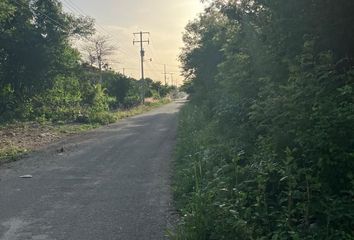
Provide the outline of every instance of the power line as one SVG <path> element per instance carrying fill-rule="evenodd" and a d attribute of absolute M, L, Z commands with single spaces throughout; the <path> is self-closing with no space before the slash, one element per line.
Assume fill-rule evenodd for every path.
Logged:
<path fill-rule="evenodd" d="M 180 69 L 180 66 L 168 64 L 159 62 L 155 62 L 155 64 L 160 65 L 164 66 L 162 65 L 164 65 L 177 68 Z"/>
<path fill-rule="evenodd" d="M 158 72 L 160 73 L 159 69 L 158 71 L 153 61 L 149 61 L 149 64 L 153 70 L 151 71 L 154 71 L 154 75 L 157 71 Z M 160 79 L 159 75 L 158 77 L 157 75 L 157 79 Z"/>
<path fill-rule="evenodd" d="M 173 77 L 174 74 L 173 73 L 169 73 L 171 77 L 171 85 L 174 86 L 174 82 Z"/>
<path fill-rule="evenodd" d="M 165 72 L 166 66 L 174 67 L 180 69 L 180 67 L 175 65 L 173 65 L 162 63 L 161 59 L 157 56 L 157 52 L 154 46 L 154 44 L 152 44 L 148 46 L 152 53 L 153 58 L 157 60 L 157 62 L 155 61 L 153 61 L 153 64 L 161 65 L 164 66 L 164 73 L 162 74 L 165 74 L 166 70 Z M 166 74 L 165 76 L 165 83 L 166 81 Z"/>
<path fill-rule="evenodd" d="M 147 40 L 143 40 L 143 35 L 150 34 L 149 32 L 144 32 L 140 31 L 140 32 L 133 33 L 135 37 L 137 35 L 141 36 L 140 37 L 140 40 L 133 40 L 133 45 L 135 45 L 135 43 L 139 43 L 140 45 L 140 49 L 141 65 L 141 78 L 143 81 L 144 77 L 144 61 L 145 51 L 143 47 L 144 42 L 149 44 L 149 39 Z"/>
<path fill-rule="evenodd" d="M 157 59 L 157 63 L 155 60 L 154 62 L 155 64 L 162 65 L 166 65 L 172 67 L 180 68 L 180 66 L 168 64 L 163 63 L 163 61 L 161 61 L 161 59 L 157 56 L 157 52 L 154 46 L 154 44 L 151 44 L 149 47 L 151 46 L 151 50 L 153 54 L 153 56 Z"/>
<path fill-rule="evenodd" d="M 101 29 L 96 29 L 97 32 L 103 35 L 106 35 L 111 38 L 111 40 L 115 41 L 116 43 L 113 45 L 118 49 L 116 50 L 127 56 L 131 57 L 133 56 L 129 54 L 121 49 L 120 46 L 121 43 L 114 38 L 116 38 L 120 39 L 121 38 L 116 35 L 113 36 L 112 34 L 96 21 L 95 25 Z M 70 0 L 61 0 L 64 1 L 63 4 L 74 12 L 78 13 L 81 15 L 86 16 L 90 16 L 90 14 L 88 14 L 82 10 L 79 6 Z M 65 1 L 66 4 L 64 4 Z"/>
<path fill-rule="evenodd" d="M 70 0 L 62 0 L 64 1 L 71 6 L 78 10 L 78 11 L 84 15 L 89 15 L 86 13 L 78 6 L 73 2 Z M 150 46 L 148 46 L 152 53 L 154 58 L 156 58 L 159 62 L 160 60 L 155 53 L 156 52 L 154 47 L 153 45 L 151 49 Z M 95 24 L 100 27 L 105 33 L 108 33 L 110 37 L 114 38 L 104 27 L 97 23 Z M 128 56 L 129 54 L 119 49 L 117 50 Z M 162 65 L 164 64 L 161 64 L 157 63 L 157 64 Z M 152 65 L 153 65 L 156 63 L 154 62 Z M 168 66 L 172 66 L 174 65 L 170 65 Z M 178 67 L 176 66 L 176 68 L 180 68 Z M 98 30 L 97 30 L 97 31 L 101 32 Z M 117 46 L 118 48 L 120 47 L 118 46 Z M 154 69 L 156 68 L 154 67 L 153 67 Z M 73 4 L 70 4 L 71 3 Z"/>
<path fill-rule="evenodd" d="M 153 61 L 154 64 L 165 66 L 166 64 L 166 66 L 175 67 L 179 69 L 180 67 L 176 65 L 174 65 L 162 63 L 161 59 L 157 57 L 157 53 L 156 55 L 157 52 L 154 47 L 152 43 L 151 45 L 148 46 L 152 53 L 153 57 L 153 59 L 155 59 L 158 61 Z"/>
<path fill-rule="evenodd" d="M 42 11 L 38 9 L 34 12 L 43 17 L 49 21 L 53 23 L 52 24 L 60 28 L 65 31 L 66 30 L 68 30 L 68 26 L 64 26 L 64 25 L 46 14 Z M 86 15 L 83 11 L 78 8 L 80 7 L 73 8 L 75 7 L 67 2 L 68 1 L 62 0 L 67 4 L 69 4 L 65 6 L 74 12 L 78 13 L 76 12 L 78 11 Z M 13 1 L 17 6 L 25 8 L 31 7 L 17 0 L 13 0 Z M 119 47 L 118 42 L 113 45 L 118 48 L 117 49 L 117 50 L 122 53 L 128 56 L 130 55 L 119 49 Z M 83 37 L 87 40 L 89 39 L 87 37 Z M 109 37 L 113 38 L 112 34 L 111 36 L 110 34 Z M 98 32 L 102 34 L 101 30 L 100 32 L 99 30 Z M 104 31 L 108 33 L 106 30 Z M 62 4 L 64 4 L 63 1 Z M 101 28 L 103 28 L 102 26 Z M 68 6 L 69 5 L 71 6 Z"/>
<path fill-rule="evenodd" d="M 163 72 L 164 76 L 165 85 L 167 85 L 167 75 L 166 68 L 166 64 L 164 64 L 164 74 Z"/>
<path fill-rule="evenodd" d="M 77 12 L 85 16 L 91 16 L 91 14 L 89 14 L 82 10 L 77 4 L 70 0 L 61 0 L 67 3 L 69 5 L 75 10 L 76 8 L 76 12 Z M 112 37 L 113 37 L 110 32 L 109 32 L 101 25 L 97 22 L 94 24 L 99 27 L 104 32 Z M 121 38 L 117 36 L 114 37 L 117 37 L 119 39 Z"/>
<path fill-rule="evenodd" d="M 90 15 L 84 12 L 75 4 L 69 0 L 61 0 L 63 1 L 62 4 L 72 11 L 79 14 L 79 15 L 86 16 L 90 16 Z M 101 30 L 96 29 L 96 31 L 103 35 L 110 35 L 104 28 L 103 31 L 105 32 L 101 32 Z M 99 25 L 96 21 L 95 24 L 96 26 L 100 26 Z"/>
<path fill-rule="evenodd" d="M 66 7 L 74 12 L 79 13 L 85 16 L 85 15 L 88 16 L 82 9 L 70 0 L 63 0 L 64 2 L 62 2 Z M 68 28 L 57 21 L 41 11 L 37 9 L 37 13 L 44 17 L 58 27 L 62 28 L 64 31 L 66 28 Z M 18 6 L 23 7 L 28 7 L 28 6 L 22 3 L 17 0 L 13 0 Z M 149 71 L 154 73 L 159 72 L 153 65 L 156 63 L 154 62 L 155 63 L 151 63 L 153 70 L 150 69 Z M 96 23 L 96 25 L 97 25 L 107 33 L 109 32 L 106 30 L 100 25 Z M 118 49 L 117 50 L 128 56 L 128 54 Z M 114 44 L 114 46 L 119 47 L 119 45 L 117 45 L 118 42 Z M 127 69 L 132 69 L 137 70 L 137 68 L 124 68 Z M 98 32 L 102 34 L 102 31 L 96 29 Z M 114 38 L 110 33 L 109 36 L 110 37 L 114 39 Z M 156 64 L 162 65 L 164 64 L 157 63 Z M 143 55 L 145 53 L 144 49 L 143 51 Z M 143 75 L 143 70 L 142 72 L 142 77 Z M 64 4 L 65 1 L 66 4 Z M 146 34 L 146 33 L 147 32 L 143 33 Z M 139 41 L 134 41 L 137 42 Z M 171 66 L 173 65 L 168 65 Z"/>
<path fill-rule="evenodd" d="M 36 12 L 40 13 L 40 15 L 44 16 L 46 18 L 51 21 L 53 22 L 51 23 L 55 23 L 54 25 L 58 26 L 56 27 L 61 27 L 64 31 L 67 27 L 64 26 L 60 23 L 47 15 L 41 11 L 37 9 Z M 23 4 L 20 2 L 16 0 L 13 0 L 18 6 L 23 7 L 28 7 L 28 6 Z"/>
<path fill-rule="evenodd" d="M 70 0 L 62 0 L 68 5 L 67 7 L 74 11 L 74 12 L 78 12 L 84 15 L 90 15 L 85 12 L 77 5 Z M 96 21 L 96 25 L 100 28 L 96 28 L 96 31 L 103 35 L 109 35 L 107 36 L 114 40 L 115 40 L 115 37 L 110 34 L 105 28 L 98 23 Z M 115 49 L 120 52 L 130 58 L 133 58 L 133 55 L 126 52 L 120 49 L 120 44 L 121 43 L 117 42 L 113 45 L 117 48 Z M 100 30 L 101 28 L 104 32 L 104 33 Z M 69 1 L 71 2 L 69 3 L 68 1 Z"/>
<path fill-rule="evenodd" d="M 171 72 L 171 70 L 168 74 L 166 68 L 168 66 L 173 66 L 179 69 L 179 66 L 167 64 L 165 64 L 153 61 L 152 64 L 154 67 L 156 63 L 158 65 L 163 65 L 164 69 L 163 69 L 164 81 L 166 86 L 167 82 L 167 75 L 173 73 L 178 73 L 179 75 L 179 72 Z M 153 44 L 150 45 L 152 46 L 151 48 L 149 44 L 149 49 L 151 50 L 153 58 L 158 60 L 159 61 L 161 60 L 157 57 L 156 52 L 156 51 Z M 171 76 L 171 81 L 173 81 L 173 76 Z M 173 82 L 170 83 L 173 85 Z M 155 66 L 154 69 L 156 69 Z M 160 72 L 159 70 L 158 72 Z"/>
<path fill-rule="evenodd" d="M 157 74 L 156 70 L 151 70 L 150 67 L 154 68 L 153 67 L 151 63 L 149 65 L 148 63 L 148 68 L 149 68 L 148 72 L 149 72 L 154 76 L 154 80 L 159 81 L 159 76 Z"/>
<path fill-rule="evenodd" d="M 151 46 L 150 44 L 148 47 L 149 48 L 155 62 L 155 58 L 158 62 L 159 61 L 161 60 L 156 56 L 155 52 Z"/>

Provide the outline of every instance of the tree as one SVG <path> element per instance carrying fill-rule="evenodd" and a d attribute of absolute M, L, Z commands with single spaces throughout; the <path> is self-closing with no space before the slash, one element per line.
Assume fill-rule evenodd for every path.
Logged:
<path fill-rule="evenodd" d="M 86 18 L 77 18 L 63 12 L 61 3 L 56 0 L 45 1 L 41 0 L 32 1 L 24 0 L 19 1 L 2 1 L 0 7 L 6 9 L 5 14 L 1 10 L 0 21 L 0 28 L 2 31 L 0 38 L 0 64 L 1 68 L 0 73 L 0 88 L 2 89 L 6 86 L 11 89 L 18 105 L 28 102 L 31 97 L 44 91 L 52 87 L 54 80 L 58 74 L 67 74 L 68 67 L 78 66 L 79 57 L 69 44 L 69 38 L 75 36 L 87 36 L 93 32 L 93 20 Z M 69 62 L 72 66 L 67 66 Z"/>
<path fill-rule="evenodd" d="M 105 36 L 96 35 L 88 40 L 89 42 L 84 46 L 83 50 L 86 54 L 89 62 L 91 66 L 95 66 L 94 65 L 98 68 L 100 73 L 105 69 L 108 70 L 108 57 L 111 56 L 116 48 L 109 42 L 109 37 Z M 102 74 L 100 74 L 100 81 L 102 84 Z"/>
<path fill-rule="evenodd" d="M 181 55 L 182 65 L 188 80 L 186 88 L 193 89 L 191 101 L 182 111 L 179 142 L 177 148 L 178 167 L 176 193 L 183 207 L 184 223 L 181 239 L 278 239 L 353 239 L 354 209 L 353 199 L 354 177 L 352 173 L 354 168 L 354 107 L 353 89 L 354 85 L 353 26 L 354 1 L 261 0 L 223 1 L 211 1 L 210 5 L 198 19 L 188 25 L 184 36 L 185 46 Z"/>

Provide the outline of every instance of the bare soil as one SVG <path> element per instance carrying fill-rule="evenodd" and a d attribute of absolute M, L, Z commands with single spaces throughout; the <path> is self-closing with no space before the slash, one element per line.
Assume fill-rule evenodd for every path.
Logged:
<path fill-rule="evenodd" d="M 18 122 L 20 123 L 9 124 L 0 126 L 0 164 L 17 160 L 19 156 L 25 153 L 38 150 L 50 144 L 66 137 L 71 136 L 100 126 L 98 125 L 74 123 L 56 124 L 52 123 L 24 122 Z M 120 111 L 116 113 L 119 120 L 146 112 L 165 104 L 171 101 L 165 99 L 159 101 L 148 97 L 145 101 L 152 105 L 142 105 L 128 110 Z"/>
<path fill-rule="evenodd" d="M 64 133 L 60 133 L 54 130 L 54 127 L 49 125 L 43 125 L 36 123 L 30 123 L 12 124 L 0 128 L 0 150 L 3 150 L 7 148 L 12 148 L 14 147 L 22 149 L 33 150 L 37 149 L 40 147 L 59 139 L 65 135 Z"/>

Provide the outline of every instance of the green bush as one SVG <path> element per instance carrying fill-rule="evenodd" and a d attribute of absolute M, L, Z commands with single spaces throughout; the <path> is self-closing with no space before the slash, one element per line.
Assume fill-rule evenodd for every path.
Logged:
<path fill-rule="evenodd" d="M 14 117 L 10 115 L 14 113 L 12 112 L 11 111 L 12 108 L 13 110 L 16 102 L 15 99 L 14 91 L 10 84 L 6 84 L 3 88 L 0 88 L 0 122 L 3 121 L 13 118 Z"/>
<path fill-rule="evenodd" d="M 354 9 L 354 2 L 318 1 L 241 1 L 237 5 L 232 1 L 216 1 L 198 19 L 187 26 L 184 38 L 186 46 L 181 56 L 185 73 L 191 80 L 186 87 L 192 94 L 191 100 L 180 114 L 174 185 L 175 198 L 181 213 L 181 224 L 174 237 L 178 239 L 320 239 L 354 239 L 354 173 L 354 99 L 353 95 L 354 81 L 354 52 L 350 42 L 354 40 L 354 34 L 344 30 L 354 18 L 348 13 Z M 328 19 L 337 23 L 335 30 L 325 23 Z M 333 39 L 332 35 L 347 37 Z M 337 11 L 326 11 L 335 7 Z"/>
<path fill-rule="evenodd" d="M 124 107 L 127 108 L 131 108 L 137 106 L 141 103 L 140 97 L 138 96 L 129 96 L 125 98 L 124 103 Z"/>
<path fill-rule="evenodd" d="M 89 123 L 93 124 L 97 123 L 103 125 L 105 125 L 116 122 L 117 120 L 116 116 L 112 113 L 108 112 L 101 112 L 91 111 L 88 115 L 87 119 Z"/>
<path fill-rule="evenodd" d="M 93 100 L 91 106 L 94 111 L 99 111 L 97 112 L 104 111 L 108 111 L 109 109 L 110 102 L 114 102 L 116 100 L 112 97 L 109 97 L 106 93 L 106 89 L 105 89 L 99 84 L 98 84 L 94 86 L 94 95 Z"/>
<path fill-rule="evenodd" d="M 42 115 L 45 119 L 55 121 L 69 121 L 75 119 L 80 113 L 81 105 L 80 107 L 81 98 L 80 85 L 78 79 L 69 77 L 60 76 L 55 79 L 53 83 L 53 87 L 47 91 L 39 95 L 34 97 L 31 101 L 32 107 L 32 117 L 34 118 Z"/>

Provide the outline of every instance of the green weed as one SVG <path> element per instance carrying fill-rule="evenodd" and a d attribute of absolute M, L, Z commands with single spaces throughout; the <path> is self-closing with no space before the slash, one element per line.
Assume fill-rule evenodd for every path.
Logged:
<path fill-rule="evenodd" d="M 28 153 L 28 150 L 24 148 L 22 148 L 15 146 L 10 146 L 8 147 L 7 147 L 0 149 L 0 165 L 18 160 L 24 154 Z"/>

